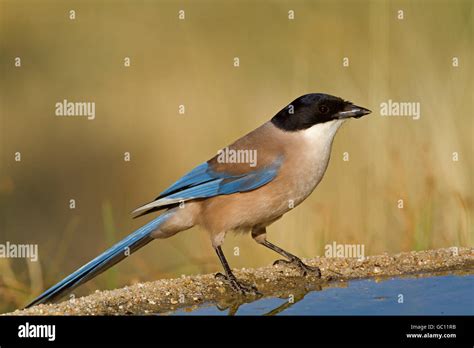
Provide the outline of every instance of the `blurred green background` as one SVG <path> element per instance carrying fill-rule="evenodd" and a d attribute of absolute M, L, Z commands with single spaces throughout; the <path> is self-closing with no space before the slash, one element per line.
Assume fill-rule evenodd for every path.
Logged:
<path fill-rule="evenodd" d="M 453 246 L 473 246 L 473 67 L 473 2 L 469 0 L 423 1 L 62 1 L 0 1 L 0 242 L 39 244 L 39 262 L 0 258 L 0 311 L 13 310 L 58 281 L 154 216 L 131 220 L 130 211 L 153 198 L 191 168 L 213 156 L 216 151 L 266 121 L 293 99 L 308 92 L 322 92 L 337 95 L 374 110 L 369 117 L 346 123 L 335 139 L 330 166 L 322 183 L 303 204 L 270 227 L 269 240 L 304 258 L 324 254 L 324 245 L 335 242 L 364 244 L 366 255 Z M 221 270 L 205 231 L 194 228 L 167 240 L 154 242 L 74 293 L 85 294 L 99 288 L 111 288 L 139 281 Z M 254 267 L 268 264 L 278 256 L 253 242 L 249 236 L 228 235 L 224 247 L 232 267 Z M 63 100 L 96 102 L 96 119 L 55 117 L 55 104 Z M 421 102 L 421 119 L 380 116 L 380 103 L 388 100 Z M 14 57 L 21 57 L 22 67 L 14 67 Z M 14 162 L 14 152 L 21 152 L 22 162 Z M 233 57 L 240 57 L 240 68 L 233 67 Z M 131 162 L 123 161 L 124 152 L 131 152 Z M 69 20 L 69 10 L 76 10 L 76 20 Z M 178 20 L 178 10 L 185 10 L 185 20 Z M 131 67 L 124 67 L 124 57 L 131 57 Z M 452 57 L 459 57 L 459 67 L 452 67 Z M 178 114 L 178 105 L 185 104 L 185 115 Z M 76 199 L 76 209 L 69 209 L 69 199 Z M 343 56 L 350 59 L 349 68 L 342 65 Z M 288 20 L 289 10 L 295 11 L 295 20 Z M 404 10 L 404 20 L 397 19 L 398 10 Z M 459 152 L 459 162 L 452 161 L 453 152 Z M 343 152 L 349 152 L 350 161 L 343 161 Z M 399 198 L 404 200 L 404 209 L 397 208 Z M 234 256 L 234 247 L 239 247 L 240 255 Z"/>

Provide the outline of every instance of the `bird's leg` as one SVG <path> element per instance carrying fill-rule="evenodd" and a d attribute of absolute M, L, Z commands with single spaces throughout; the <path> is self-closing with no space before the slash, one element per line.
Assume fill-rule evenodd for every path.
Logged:
<path fill-rule="evenodd" d="M 257 289 L 253 286 L 247 286 L 240 283 L 232 272 L 224 255 L 220 246 L 216 246 L 215 249 L 218 256 L 224 269 L 225 273 L 226 274 L 218 273 L 214 276 L 217 278 L 222 279 L 228 283 L 233 290 L 244 295 L 249 294 L 253 295 L 257 295 L 258 293 Z"/>
<path fill-rule="evenodd" d="M 302 272 L 303 276 L 306 276 L 308 273 L 313 274 L 317 277 L 321 277 L 321 273 L 319 268 L 307 265 L 299 258 L 296 256 L 267 241 L 266 238 L 266 229 L 263 227 L 259 227 L 252 229 L 252 236 L 256 242 L 274 251 L 288 259 L 286 260 L 281 259 L 275 261 L 272 265 L 281 264 L 285 264 L 295 266 L 299 268 Z"/>
<path fill-rule="evenodd" d="M 321 277 L 321 273 L 319 268 L 317 267 L 310 266 L 304 263 L 301 259 L 294 255 L 265 240 L 262 244 L 270 249 L 275 251 L 288 259 L 288 260 L 279 259 L 274 262 L 273 265 L 282 264 L 286 264 L 293 265 L 299 268 L 302 272 L 305 277 L 309 273 L 311 273 L 318 277 Z"/>

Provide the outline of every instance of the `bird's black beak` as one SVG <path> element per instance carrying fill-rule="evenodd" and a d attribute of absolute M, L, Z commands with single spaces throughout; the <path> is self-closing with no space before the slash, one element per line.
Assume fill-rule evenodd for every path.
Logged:
<path fill-rule="evenodd" d="M 371 110 L 352 104 L 347 104 L 342 111 L 338 112 L 335 116 L 339 119 L 344 119 L 353 117 L 354 118 L 359 118 L 363 116 L 371 113 Z"/>

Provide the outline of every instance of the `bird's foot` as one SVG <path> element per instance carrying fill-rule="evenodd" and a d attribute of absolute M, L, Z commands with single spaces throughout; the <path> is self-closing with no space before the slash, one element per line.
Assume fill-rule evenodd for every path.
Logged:
<path fill-rule="evenodd" d="M 275 261 L 272 265 L 278 265 L 282 264 L 299 268 L 301 271 L 303 276 L 305 276 L 309 274 L 313 275 L 320 279 L 321 275 L 321 270 L 317 267 L 310 266 L 302 262 L 302 260 L 296 257 L 289 260 L 280 259 Z"/>
<path fill-rule="evenodd" d="M 245 285 L 241 283 L 233 276 L 229 277 L 221 273 L 217 273 L 215 276 L 216 279 L 220 279 L 226 283 L 230 286 L 232 290 L 240 294 L 245 295 L 257 296 L 261 294 L 256 287 L 251 285 L 249 286 Z"/>

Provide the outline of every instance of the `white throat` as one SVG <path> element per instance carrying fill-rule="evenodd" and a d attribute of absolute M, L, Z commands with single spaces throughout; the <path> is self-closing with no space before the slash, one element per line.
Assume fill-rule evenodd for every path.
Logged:
<path fill-rule="evenodd" d="M 316 185 L 322 178 L 327 168 L 331 152 L 332 145 L 334 137 L 337 131 L 344 122 L 346 120 L 334 120 L 324 123 L 315 125 L 308 129 L 303 131 L 304 143 L 304 153 L 307 162 L 312 170 L 315 180 Z"/>
<path fill-rule="evenodd" d="M 327 122 L 315 125 L 303 131 L 303 136 L 308 144 L 313 146 L 315 150 L 323 151 L 326 147 L 330 150 L 332 142 L 337 131 L 340 127 L 346 120 L 344 119 L 338 119 Z"/>
<path fill-rule="evenodd" d="M 298 159 L 297 164 L 298 168 L 294 172 L 297 180 L 292 194 L 295 198 L 294 199 L 297 204 L 305 199 L 314 189 L 319 183 L 323 177 L 328 166 L 333 139 L 339 127 L 343 124 L 345 120 L 335 120 L 324 123 L 315 125 L 308 129 L 298 132 L 297 138 L 303 138 L 303 148 L 298 148 Z"/>

